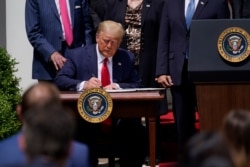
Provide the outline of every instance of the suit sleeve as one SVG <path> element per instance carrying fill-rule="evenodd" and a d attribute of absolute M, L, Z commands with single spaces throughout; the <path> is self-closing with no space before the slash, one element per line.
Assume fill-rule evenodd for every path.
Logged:
<path fill-rule="evenodd" d="M 103 20 L 108 20 L 114 17 L 113 15 L 112 17 L 112 11 L 114 10 L 110 10 L 114 8 L 115 4 L 115 1 L 117 0 L 105 0 L 106 4 L 106 8 L 105 13 L 103 18 L 105 19 Z"/>
<path fill-rule="evenodd" d="M 44 60 L 47 61 L 48 61 L 52 53 L 56 51 L 56 50 L 46 39 L 42 33 L 40 25 L 40 16 L 39 5 L 37 1 L 38 0 L 26 0 L 25 9 L 25 23 L 26 33 L 29 41 L 35 50 L 36 49 L 42 55 Z"/>
<path fill-rule="evenodd" d="M 93 42 L 93 23 L 90 15 L 89 6 L 87 0 L 83 0 L 82 3 L 82 8 L 83 12 L 82 10 L 84 17 L 85 31 L 86 43 L 87 45 L 90 44 L 94 43 Z"/>
<path fill-rule="evenodd" d="M 243 4 L 243 0 L 232 0 L 232 4 L 233 14 L 233 18 L 236 18 L 237 19 L 242 17 Z"/>
<path fill-rule="evenodd" d="M 223 2 L 222 2 L 220 10 L 219 9 L 218 19 L 229 19 L 230 17 L 230 13 L 228 4 L 227 0 L 223 0 Z"/>
<path fill-rule="evenodd" d="M 134 63 L 135 57 L 134 59 L 134 54 L 130 52 L 126 51 L 125 52 L 126 55 L 122 55 L 124 62 L 124 64 L 126 64 L 125 68 L 122 73 L 123 74 L 120 74 L 122 77 L 120 81 L 118 82 L 117 82 L 121 88 L 137 88 L 141 87 L 141 79 L 139 77 L 137 70 L 135 68 Z"/>
<path fill-rule="evenodd" d="M 158 42 L 157 54 L 156 61 L 156 76 L 162 75 L 165 74 L 169 74 L 168 67 L 168 58 L 169 38 L 169 25 L 168 27 L 169 22 L 167 12 L 167 3 L 165 2 L 162 12 L 160 26 Z"/>
<path fill-rule="evenodd" d="M 91 18 L 92 20 L 93 26 L 94 24 L 94 29 L 97 30 L 98 26 L 101 21 L 101 19 L 95 11 L 90 7 L 89 9 Z"/>
<path fill-rule="evenodd" d="M 76 91 L 76 85 L 82 81 L 78 79 L 73 79 L 76 78 L 77 68 L 75 62 L 73 58 L 74 58 L 73 52 L 69 52 L 65 54 L 69 54 L 68 58 L 65 64 L 61 70 L 59 71 L 54 80 L 54 82 L 60 90 L 71 90 Z"/>

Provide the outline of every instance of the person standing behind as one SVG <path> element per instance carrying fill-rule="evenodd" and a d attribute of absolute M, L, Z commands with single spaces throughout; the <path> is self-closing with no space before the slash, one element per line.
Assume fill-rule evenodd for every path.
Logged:
<path fill-rule="evenodd" d="M 231 0 L 231 2 L 233 13 L 233 18 L 237 19 L 244 18 L 250 18 L 250 0 Z"/>
<path fill-rule="evenodd" d="M 225 19 L 230 17 L 227 0 L 188 0 L 178 1 L 166 0 L 163 9 L 159 35 L 159 39 L 157 55 L 156 72 L 156 81 L 164 87 L 170 87 L 173 100 L 173 109 L 175 121 L 177 128 L 178 146 L 180 155 L 186 142 L 195 132 L 195 125 L 194 127 L 195 120 L 196 102 L 195 89 L 194 85 L 188 77 L 187 67 L 188 63 L 188 57 L 193 55 L 188 55 L 190 32 L 191 31 L 190 26 L 191 20 L 202 19 Z"/>
<path fill-rule="evenodd" d="M 89 15 L 88 4 L 86 0 L 52 0 L 48 1 L 42 0 L 26 0 L 25 9 L 25 24 L 27 36 L 29 41 L 34 49 L 33 54 L 32 77 L 33 79 L 37 79 L 39 81 L 52 81 L 56 75 L 57 71 L 61 69 L 67 59 L 65 56 L 65 51 L 72 48 L 81 47 L 92 43 L 92 28 L 93 26 Z"/>
<path fill-rule="evenodd" d="M 20 104 L 16 108 L 17 115 L 21 122 L 25 122 L 25 114 L 30 111 L 32 112 L 34 107 L 43 107 L 49 105 L 62 105 L 60 98 L 60 93 L 56 86 L 50 83 L 46 82 L 40 82 L 31 86 L 23 93 L 22 98 Z M 24 153 L 20 146 L 20 138 L 23 134 L 23 128 L 16 134 L 10 137 L 5 139 L 0 142 L 0 167 L 9 166 L 19 164 L 24 164 L 26 160 L 25 154 Z M 89 162 L 89 148 L 84 144 L 77 142 L 72 142 L 72 148 L 70 156 L 69 154 L 68 165 L 69 167 L 78 166 L 90 167 Z"/>
<path fill-rule="evenodd" d="M 104 19 L 112 20 L 118 22 L 122 24 L 125 30 L 125 35 L 123 39 L 120 47 L 129 50 L 135 54 L 135 65 L 142 80 L 142 87 L 156 87 L 159 85 L 154 81 L 155 77 L 156 59 L 159 31 L 162 9 L 165 0 L 119 0 L 112 3 L 108 4 L 106 12 Z"/>
<path fill-rule="evenodd" d="M 191 137 L 186 146 L 183 152 L 182 158 L 178 162 L 178 167 L 204 167 L 208 166 L 213 167 L 234 167 L 229 149 L 224 137 L 223 136 L 220 132 L 207 132 L 201 131 L 203 132 L 198 133 Z"/>

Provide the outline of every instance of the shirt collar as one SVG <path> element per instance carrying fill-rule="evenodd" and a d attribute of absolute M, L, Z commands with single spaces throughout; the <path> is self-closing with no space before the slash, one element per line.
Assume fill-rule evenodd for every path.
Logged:
<path fill-rule="evenodd" d="M 98 44 L 96 44 L 96 48 L 97 58 L 98 63 L 102 63 L 105 58 L 100 52 L 98 48 Z M 110 57 L 108 59 L 110 63 L 112 61 L 113 57 Z"/>

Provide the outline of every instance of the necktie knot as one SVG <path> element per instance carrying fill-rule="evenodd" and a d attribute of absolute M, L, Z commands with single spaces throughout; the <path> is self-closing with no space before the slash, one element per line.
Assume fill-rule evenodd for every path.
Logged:
<path fill-rule="evenodd" d="M 103 61 L 104 64 L 107 65 L 108 59 L 106 57 Z"/>

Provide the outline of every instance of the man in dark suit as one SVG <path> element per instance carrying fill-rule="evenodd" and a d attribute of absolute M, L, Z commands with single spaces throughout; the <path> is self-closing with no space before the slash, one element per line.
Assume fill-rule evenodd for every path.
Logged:
<path fill-rule="evenodd" d="M 194 13 L 190 17 L 188 7 L 190 0 L 176 1 L 166 0 L 163 10 L 161 23 L 159 35 L 159 39 L 157 55 L 156 76 L 157 76 L 156 81 L 164 87 L 170 87 L 173 100 L 173 108 L 176 126 L 177 126 L 177 133 L 179 149 L 180 153 L 181 153 L 186 142 L 195 132 L 194 121 L 195 123 L 196 100 L 194 84 L 189 80 L 187 71 L 189 39 L 190 31 L 189 24 L 192 19 L 219 19 L 230 18 L 227 0 L 195 0 L 193 8 Z M 190 19 L 184 19 L 188 15 Z"/>
<path fill-rule="evenodd" d="M 22 122 L 25 122 L 25 118 L 24 115 L 28 112 L 34 112 L 31 110 L 35 107 L 42 107 L 48 105 L 48 104 L 52 105 L 61 105 L 60 96 L 58 89 L 52 84 L 45 82 L 41 82 L 33 85 L 24 92 L 21 103 L 17 107 L 16 111 L 19 118 Z M 21 165 L 26 163 L 26 157 L 22 149 L 20 141 L 21 136 L 23 136 L 23 129 L 21 131 L 14 135 L 0 142 L 0 160 L 1 158 L 0 165 L 1 167 L 10 166 Z M 71 153 L 67 162 L 68 166 L 84 166 L 89 167 L 89 151 L 87 146 L 83 144 L 76 142 L 72 142 L 72 148 Z"/>
<path fill-rule="evenodd" d="M 66 49 L 72 48 L 81 47 L 92 43 L 92 24 L 89 12 L 87 0 L 66 0 L 66 4 L 68 5 L 67 12 L 70 24 L 70 32 L 72 33 L 71 38 L 72 42 L 68 43 L 66 41 L 65 29 L 62 23 L 62 14 L 60 6 L 61 0 L 54 0 L 50 1 L 40 0 L 26 0 L 25 13 L 25 17 L 26 31 L 29 41 L 34 49 L 33 54 L 32 77 L 33 79 L 37 79 L 40 81 L 52 81 L 54 78 L 58 70 L 60 70 L 66 61 L 66 57 L 64 55 Z"/>
<path fill-rule="evenodd" d="M 250 0 L 231 0 L 232 7 L 233 13 L 233 18 L 237 19 L 242 18 L 250 18 Z"/>
<path fill-rule="evenodd" d="M 124 34 L 124 30 L 120 24 L 112 21 L 105 21 L 100 24 L 96 34 L 96 38 L 97 44 L 90 45 L 83 48 L 79 48 L 71 50 L 67 53 L 69 58 L 65 65 L 57 75 L 55 79 L 55 84 L 62 90 L 74 90 L 81 91 L 85 89 L 100 87 L 102 86 L 101 81 L 100 69 L 105 58 L 108 58 L 108 66 L 110 73 L 111 83 L 103 88 L 106 89 L 134 88 L 140 87 L 140 80 L 135 70 L 133 65 L 134 57 L 132 53 L 125 50 L 119 48 L 122 38 Z"/>
<path fill-rule="evenodd" d="M 79 91 L 101 87 L 108 90 L 112 89 L 131 88 L 137 88 L 141 86 L 140 80 L 134 67 L 134 55 L 129 51 L 119 48 L 121 42 L 124 34 L 124 30 L 121 24 L 113 21 L 102 21 L 97 29 L 96 38 L 97 44 L 71 50 L 68 54 L 70 55 L 68 60 L 65 65 L 55 78 L 55 83 L 61 90 L 75 90 Z M 118 139 L 119 143 L 123 143 L 120 149 L 121 154 L 120 158 L 121 162 L 126 162 L 132 167 L 142 166 L 142 161 L 138 162 L 142 145 L 145 141 L 145 135 L 141 135 L 144 131 L 144 129 L 140 129 L 132 125 L 124 127 L 124 124 L 129 125 L 126 123 L 132 121 L 129 119 L 121 119 L 117 122 L 113 120 L 115 127 L 114 131 L 118 132 L 116 136 Z M 108 67 L 110 74 L 111 83 L 107 85 L 102 85 L 101 68 L 103 63 L 106 58 L 108 59 Z M 90 133 L 86 133 L 83 137 L 91 137 L 92 139 L 87 139 L 94 150 L 95 140 L 97 138 L 94 133 L 92 137 L 88 134 L 93 133 L 94 129 L 93 127 Z M 88 126 L 95 127 L 98 125 L 88 125 Z M 121 164 L 123 165 L 126 167 L 126 164 Z M 86 123 L 84 127 L 87 127 Z"/>

